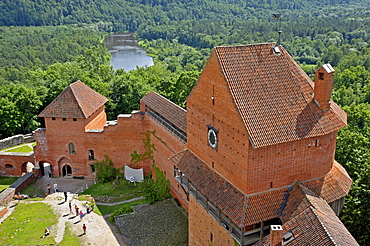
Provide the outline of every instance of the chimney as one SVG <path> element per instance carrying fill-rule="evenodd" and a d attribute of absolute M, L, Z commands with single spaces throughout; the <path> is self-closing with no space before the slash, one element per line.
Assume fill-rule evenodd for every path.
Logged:
<path fill-rule="evenodd" d="M 334 70 L 330 64 L 325 64 L 320 67 L 319 67 L 315 73 L 314 86 L 314 102 L 325 112 L 327 112 L 330 108 L 330 100 L 333 87 L 334 77 Z"/>
<path fill-rule="evenodd" d="M 282 245 L 282 238 L 283 230 L 281 225 L 271 225 L 270 228 L 270 246 L 277 246 Z"/>

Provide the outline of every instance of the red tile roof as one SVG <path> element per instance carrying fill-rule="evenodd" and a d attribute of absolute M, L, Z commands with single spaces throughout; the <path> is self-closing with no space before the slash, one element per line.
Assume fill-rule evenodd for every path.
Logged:
<path fill-rule="evenodd" d="M 337 162 L 335 160 L 333 166 L 328 174 L 321 178 L 305 182 L 302 183 L 316 194 L 326 200 L 326 202 L 330 203 L 343 197 L 348 194 L 349 191 L 352 184 L 352 181 L 345 169 Z"/>
<path fill-rule="evenodd" d="M 249 133 L 252 144 L 255 148 L 322 135 L 338 130 L 346 125 L 345 113 L 331 101 L 331 109 L 327 112 L 323 112 L 313 101 L 313 82 L 298 65 L 283 47 L 279 47 L 281 55 L 276 55 L 273 51 L 274 43 L 221 47 L 216 47 L 215 51 L 220 63 L 221 68 L 242 118 Z"/>
<path fill-rule="evenodd" d="M 233 223 L 241 227 L 245 225 L 249 225 L 274 218 L 278 216 L 279 211 L 282 206 L 288 188 L 286 187 L 280 189 L 272 190 L 251 195 L 246 195 L 225 179 L 209 167 L 189 150 L 185 150 L 171 158 L 177 165 L 177 166 L 186 176 L 196 188 L 206 196 L 208 200 L 214 204 L 227 216 L 231 219 Z"/>
<path fill-rule="evenodd" d="M 304 185 L 308 184 L 317 190 L 317 185 L 320 179 L 315 183 L 306 182 L 302 183 L 295 182 L 290 186 L 277 189 L 272 189 L 264 192 L 247 195 L 242 192 L 207 165 L 189 150 L 185 150 L 169 158 L 175 163 L 177 167 L 199 191 L 236 225 L 241 227 L 279 217 L 283 223 L 283 227 L 285 231 L 292 230 L 295 238 L 292 243 L 286 245 L 307 245 L 307 241 L 312 245 L 353 245 L 357 245 L 355 240 L 348 231 L 327 203 L 340 198 L 347 194 L 351 181 L 348 181 L 342 167 L 337 162 L 333 167 L 330 173 L 321 179 L 324 184 L 319 188 L 322 193 L 316 194 Z M 269 245 L 269 238 L 262 240 L 254 245 Z M 318 195 L 328 196 L 330 193 L 334 194 L 327 202 Z M 354 244 L 344 244 L 349 242 Z M 341 182 L 342 178 L 346 181 Z"/>
<path fill-rule="evenodd" d="M 49 117 L 72 118 L 87 118 L 106 103 L 108 99 L 95 91 L 80 81 L 77 81 L 70 85 L 39 114 L 39 117 Z"/>
<path fill-rule="evenodd" d="M 150 93 L 143 97 L 141 100 L 145 105 L 159 114 L 181 130 L 185 132 L 186 132 L 186 110 L 180 107 L 162 96 L 155 92 L 150 92 Z"/>
<path fill-rule="evenodd" d="M 291 230 L 295 239 L 283 245 L 313 245 L 317 246 L 336 245 L 359 245 L 336 215 L 326 201 L 315 194 L 301 184 L 295 183 L 289 195 L 288 201 L 281 217 L 284 233 Z M 270 244 L 269 235 L 253 245 L 257 246 L 268 245 Z"/>

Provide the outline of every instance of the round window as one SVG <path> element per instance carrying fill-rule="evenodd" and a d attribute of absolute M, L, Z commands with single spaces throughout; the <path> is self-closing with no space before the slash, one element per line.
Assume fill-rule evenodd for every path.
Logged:
<path fill-rule="evenodd" d="M 213 130 L 215 129 L 210 128 L 208 131 L 208 143 L 212 148 L 216 149 L 217 147 L 217 133 Z"/>

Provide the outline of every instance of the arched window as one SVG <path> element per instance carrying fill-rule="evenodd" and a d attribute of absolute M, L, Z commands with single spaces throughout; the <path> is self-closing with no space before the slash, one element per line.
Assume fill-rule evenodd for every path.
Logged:
<path fill-rule="evenodd" d="M 13 169 L 13 165 L 9 164 L 5 164 L 5 169 Z"/>
<path fill-rule="evenodd" d="M 73 143 L 71 141 L 69 144 L 69 154 L 75 154 L 75 147 Z"/>

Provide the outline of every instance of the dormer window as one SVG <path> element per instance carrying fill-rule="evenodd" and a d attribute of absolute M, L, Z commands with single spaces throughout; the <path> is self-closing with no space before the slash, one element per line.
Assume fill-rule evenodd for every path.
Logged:
<path fill-rule="evenodd" d="M 75 154 L 75 147 L 73 143 L 71 141 L 69 144 L 69 154 Z"/>

